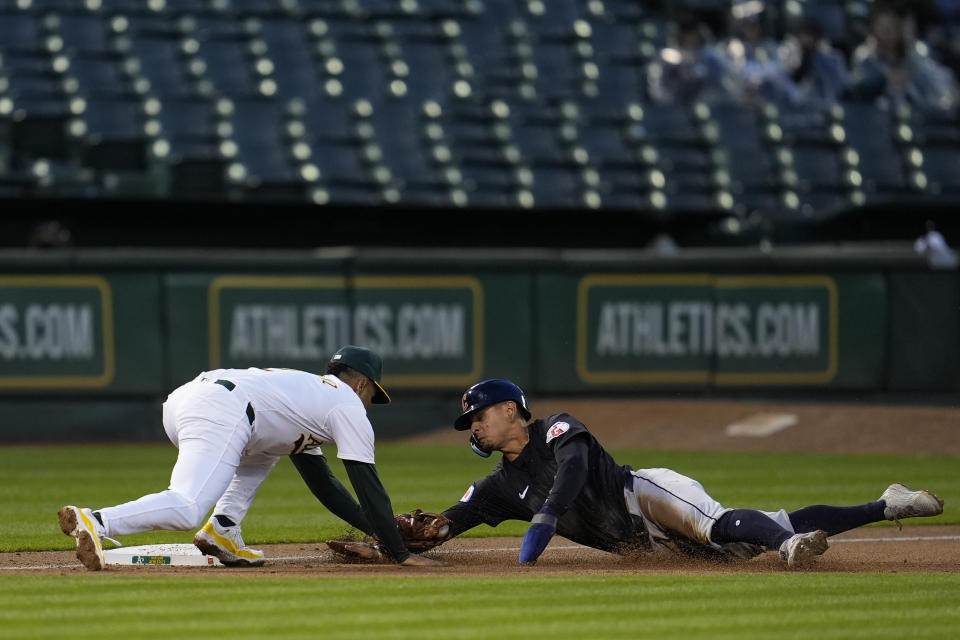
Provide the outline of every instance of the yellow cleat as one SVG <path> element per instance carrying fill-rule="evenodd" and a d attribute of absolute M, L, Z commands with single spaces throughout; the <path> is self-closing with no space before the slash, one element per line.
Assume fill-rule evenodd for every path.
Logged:
<path fill-rule="evenodd" d="M 212 517 L 196 534 L 194 538 L 194 544 L 201 552 L 218 558 L 226 566 L 260 566 L 264 564 L 264 555 L 262 551 L 247 547 L 242 539 L 240 526 L 224 527 Z"/>
<path fill-rule="evenodd" d="M 82 509 L 74 506 L 64 506 L 58 513 L 59 522 L 62 532 L 77 539 L 76 556 L 87 569 L 95 571 L 104 569 L 106 565 L 101 540 L 103 533 L 103 527 L 96 520 L 91 510 L 87 508 Z"/>

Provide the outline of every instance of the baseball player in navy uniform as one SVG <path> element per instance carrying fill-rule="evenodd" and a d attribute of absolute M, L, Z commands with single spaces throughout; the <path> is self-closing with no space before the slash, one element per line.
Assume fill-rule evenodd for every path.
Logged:
<path fill-rule="evenodd" d="M 941 514 L 944 502 L 928 491 L 913 491 L 900 484 L 891 484 L 876 501 L 849 507 L 815 505 L 792 512 L 726 508 L 712 498 L 697 481 L 665 468 L 635 469 L 618 464 L 581 422 L 565 412 L 532 421 L 523 390 L 509 380 L 487 379 L 472 386 L 462 395 L 462 413 L 455 421 L 455 429 L 471 431 L 471 447 L 483 457 L 500 450 L 503 459 L 490 474 L 471 485 L 459 502 L 442 513 L 452 521 L 453 536 L 481 524 L 495 526 L 508 519 L 532 522 L 521 544 L 519 563 L 534 564 L 555 533 L 583 545 L 619 554 L 663 546 L 694 556 L 714 559 L 749 558 L 765 551 L 777 551 L 789 568 L 808 565 L 828 548 L 827 537 L 872 522 Z"/>
<path fill-rule="evenodd" d="M 163 405 L 163 423 L 167 436 L 179 450 L 168 489 L 123 504 L 96 510 L 67 505 L 58 514 L 61 531 L 77 539 L 77 557 L 89 570 L 105 569 L 102 538 L 154 530 L 189 530 L 203 525 L 193 538 L 195 546 L 231 566 L 256 566 L 264 563 L 263 552 L 246 546 L 239 527 L 263 481 L 281 457 L 289 456 L 314 493 L 331 512 L 352 525 L 376 536 L 400 565 L 435 566 L 439 561 L 410 554 L 397 530 L 390 499 L 375 469 L 374 432 L 365 411 L 374 403 L 387 404 L 391 399 L 381 384 L 382 360 L 374 351 L 348 344 L 333 354 L 324 375 L 290 369 L 220 369 L 203 372 L 171 393 Z M 320 447 L 334 444 L 360 503 L 356 502 L 330 470 Z"/>

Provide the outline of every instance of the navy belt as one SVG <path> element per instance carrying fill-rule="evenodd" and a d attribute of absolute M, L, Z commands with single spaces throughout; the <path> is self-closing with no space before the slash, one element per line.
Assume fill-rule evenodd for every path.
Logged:
<path fill-rule="evenodd" d="M 232 392 L 236 388 L 235 384 L 228 380 L 218 379 L 213 382 L 222 386 L 228 390 Z"/>
<path fill-rule="evenodd" d="M 231 392 L 236 388 L 235 383 L 224 379 L 219 379 L 214 381 L 214 383 L 222 386 Z M 255 419 L 255 412 L 251 403 L 248 402 L 245 412 L 249 422 L 252 425 Z"/>

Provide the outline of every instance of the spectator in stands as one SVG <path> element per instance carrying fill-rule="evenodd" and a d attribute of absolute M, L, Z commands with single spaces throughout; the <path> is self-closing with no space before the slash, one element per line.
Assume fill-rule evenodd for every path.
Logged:
<path fill-rule="evenodd" d="M 757 0 L 736 3 L 731 7 L 728 31 L 731 35 L 723 43 L 721 48 L 729 63 L 740 86 L 738 90 L 742 99 L 750 101 L 756 98 L 771 99 L 778 86 L 785 81 L 785 75 L 778 56 L 779 42 L 770 35 L 767 14 L 764 3 Z"/>
<path fill-rule="evenodd" d="M 737 83 L 727 58 L 713 43 L 713 36 L 706 24 L 694 16 L 684 16 L 676 21 L 674 31 L 670 37 L 669 43 L 647 67 L 648 93 L 651 99 L 662 104 L 690 104 L 699 100 L 707 101 L 726 100 L 737 97 Z"/>
<path fill-rule="evenodd" d="M 930 267 L 934 269 L 942 269 L 953 270 L 958 268 L 958 254 L 950 248 L 944 236 L 938 231 L 934 222 L 929 220 L 925 224 L 925 234 L 915 239 L 914 246 L 916 252 L 925 257 Z"/>
<path fill-rule="evenodd" d="M 846 61 L 842 53 L 837 50 L 824 38 L 819 23 L 813 18 L 803 18 L 797 22 L 792 32 L 786 35 L 778 53 L 780 62 L 784 71 L 784 82 L 776 87 L 777 91 L 774 98 L 794 104 L 800 104 L 816 108 L 828 108 L 842 97 L 846 87 L 848 72 Z"/>
<path fill-rule="evenodd" d="M 778 40 L 770 33 L 769 20 L 764 3 L 755 0 L 749 2 L 737 3 L 731 9 L 728 30 L 730 34 L 724 45 L 728 56 L 734 61 L 741 64 L 757 63 L 761 64 L 776 62 L 777 56 Z"/>
<path fill-rule="evenodd" d="M 934 0 L 936 12 L 925 26 L 925 30 L 920 32 L 924 39 L 929 42 L 936 53 L 939 61 L 951 68 L 955 75 L 960 74 L 960 0 Z"/>
<path fill-rule="evenodd" d="M 69 227 L 59 220 L 49 220 L 37 224 L 31 231 L 28 240 L 28 246 L 34 248 L 66 248 L 72 246 L 73 242 L 72 233 Z"/>
<path fill-rule="evenodd" d="M 871 17 L 869 33 L 865 41 L 854 51 L 849 89 L 850 97 L 861 99 L 873 99 L 884 97 L 896 103 L 907 101 L 919 107 L 950 110 L 956 106 L 958 98 L 957 84 L 952 72 L 928 55 L 929 48 L 925 46 L 918 47 L 914 35 L 915 23 L 910 15 L 902 13 L 892 6 L 881 5 L 876 7 Z"/>
<path fill-rule="evenodd" d="M 914 22 L 915 34 L 918 39 L 930 47 L 936 60 L 942 64 L 951 68 L 955 76 L 960 72 L 960 0 L 882 0 L 884 5 L 893 7 L 902 13 L 909 14 Z"/>

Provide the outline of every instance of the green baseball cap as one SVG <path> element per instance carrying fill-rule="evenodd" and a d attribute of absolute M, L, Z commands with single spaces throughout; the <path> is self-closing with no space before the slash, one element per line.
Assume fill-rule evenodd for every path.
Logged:
<path fill-rule="evenodd" d="M 376 404 L 385 404 L 390 403 L 391 399 L 381 384 L 382 374 L 382 360 L 378 354 L 368 348 L 352 345 L 346 345 L 339 349 L 330 359 L 330 363 L 341 363 L 346 365 L 369 378 L 374 383 L 376 390 L 372 402 Z"/>

